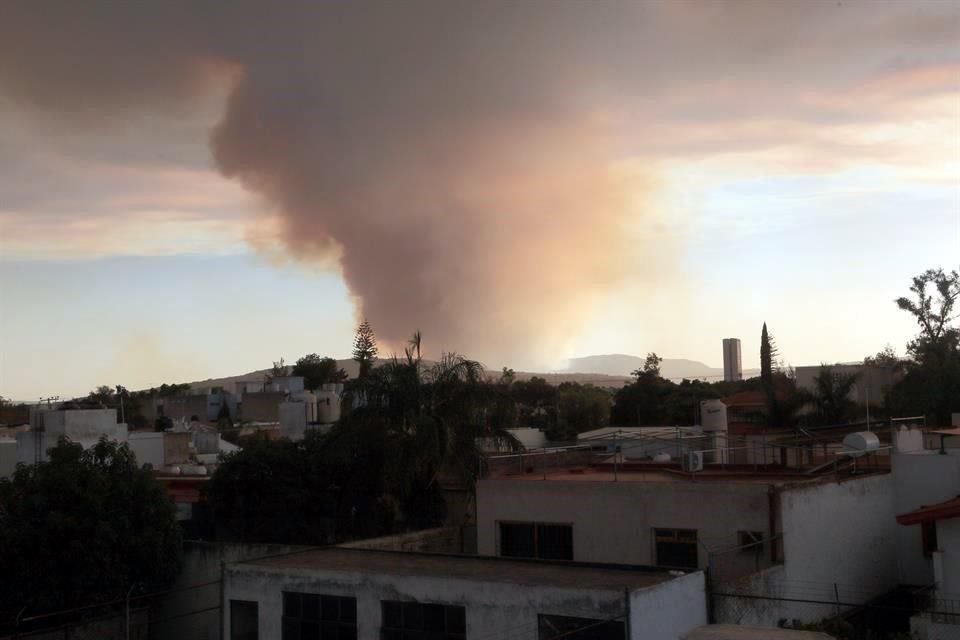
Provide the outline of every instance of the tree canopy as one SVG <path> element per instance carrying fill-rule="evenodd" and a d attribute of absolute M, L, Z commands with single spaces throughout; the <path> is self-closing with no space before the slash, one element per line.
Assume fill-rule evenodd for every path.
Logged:
<path fill-rule="evenodd" d="M 3 569 L 0 593 L 5 608 L 25 608 L 34 614 L 123 597 L 130 585 L 140 584 L 149 591 L 166 586 L 177 574 L 181 548 L 181 534 L 173 503 L 149 471 L 140 468 L 128 446 L 104 440 L 87 450 L 64 439 L 49 451 L 49 462 L 19 466 L 11 479 L 0 480 L 0 565 Z"/>
<path fill-rule="evenodd" d="M 950 425 L 951 413 L 960 410 L 960 329 L 956 324 L 957 317 L 953 311 L 960 292 L 960 274 L 956 270 L 948 272 L 941 269 L 931 269 L 913 278 L 910 290 L 913 297 L 900 297 L 895 302 L 899 308 L 913 315 L 921 331 L 907 346 L 908 359 L 904 378 L 890 391 L 889 403 L 893 410 L 903 414 L 923 414 L 932 425 Z"/>
<path fill-rule="evenodd" d="M 311 390 L 319 389 L 323 384 L 344 382 L 348 376 L 345 370 L 339 368 L 336 360 L 329 357 L 322 357 L 313 352 L 298 359 L 292 369 L 292 376 L 303 376 L 305 388 Z"/>

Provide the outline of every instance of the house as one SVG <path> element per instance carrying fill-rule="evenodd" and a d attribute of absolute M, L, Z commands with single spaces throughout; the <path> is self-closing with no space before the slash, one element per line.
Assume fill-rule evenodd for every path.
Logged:
<path fill-rule="evenodd" d="M 835 606 L 791 606 L 791 597 L 836 602 L 836 582 L 846 586 L 848 602 L 862 602 L 898 586 L 892 481 L 888 466 L 871 457 L 858 459 L 832 455 L 830 463 L 790 467 L 779 464 L 705 464 L 685 470 L 680 461 L 631 460 L 603 453 L 593 464 L 579 451 L 576 459 L 524 456 L 525 464 L 491 466 L 491 474 L 477 483 L 477 544 L 480 555 L 665 566 L 687 570 L 710 569 L 717 621 L 775 625 L 781 618 L 813 621 L 836 612 Z M 750 600 L 757 595 L 780 597 L 783 601 Z"/>
<path fill-rule="evenodd" d="M 911 632 L 921 640 L 934 640 L 954 638 L 960 635 L 960 495 L 940 503 L 921 507 L 913 511 L 897 516 L 897 523 L 913 528 L 920 528 L 925 547 L 930 548 L 935 580 L 928 588 L 922 591 L 917 603 L 921 610 L 911 621 Z"/>
<path fill-rule="evenodd" d="M 357 640 L 393 639 L 414 640 L 543 640 L 556 638 L 606 640 L 677 640 L 684 633 L 706 623 L 705 578 L 701 571 L 680 572 L 654 568 L 390 551 L 335 547 L 326 547 L 230 564 L 224 569 L 224 638 L 251 640 L 287 640 L 295 638 L 318 637 Z"/>

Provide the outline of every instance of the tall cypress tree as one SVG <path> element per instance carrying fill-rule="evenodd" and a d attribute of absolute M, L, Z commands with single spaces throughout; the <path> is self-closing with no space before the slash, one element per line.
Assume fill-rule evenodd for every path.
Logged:
<path fill-rule="evenodd" d="M 762 328 L 760 353 L 761 367 L 761 383 L 766 396 L 768 422 L 769 426 L 778 426 L 781 418 L 774 388 L 774 374 L 777 368 L 776 361 L 777 350 L 774 340 L 769 334 L 765 321 Z"/>

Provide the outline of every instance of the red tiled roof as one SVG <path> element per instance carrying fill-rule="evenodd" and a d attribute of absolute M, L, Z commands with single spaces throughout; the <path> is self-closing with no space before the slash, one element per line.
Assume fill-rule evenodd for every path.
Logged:
<path fill-rule="evenodd" d="M 923 506 L 913 511 L 896 517 L 897 522 L 902 525 L 911 525 L 952 518 L 960 517 L 960 495 L 950 500 L 936 504 L 927 506 Z"/>

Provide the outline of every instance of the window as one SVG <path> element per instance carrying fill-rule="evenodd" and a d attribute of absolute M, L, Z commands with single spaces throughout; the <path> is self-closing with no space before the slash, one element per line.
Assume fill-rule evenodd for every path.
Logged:
<path fill-rule="evenodd" d="M 684 529 L 654 529 L 656 560 L 657 565 L 671 567 L 696 569 L 698 565 L 698 557 L 697 534 L 696 530 Z"/>
<path fill-rule="evenodd" d="M 738 546 L 741 552 L 746 554 L 757 555 L 762 554 L 763 550 L 763 536 L 762 532 L 756 531 L 738 531 Z"/>
<path fill-rule="evenodd" d="M 938 546 L 936 524 L 934 521 L 921 523 L 921 530 L 923 550 L 924 557 L 932 557 L 933 552 L 938 551 Z"/>
<path fill-rule="evenodd" d="M 613 620 L 603 620 L 553 615 L 538 615 L 538 640 L 552 640 L 556 638 L 563 638 L 563 640 L 622 640 L 625 636 L 625 627 L 624 622 Z"/>
<path fill-rule="evenodd" d="M 258 640 L 258 603 L 254 601 L 230 600 L 230 640 Z"/>
<path fill-rule="evenodd" d="M 357 615 L 356 598 L 303 593 L 283 592 L 282 640 L 357 640 Z"/>
<path fill-rule="evenodd" d="M 382 640 L 466 640 L 465 624 L 465 608 L 461 606 L 413 602 L 381 601 L 382 615 Z"/>
<path fill-rule="evenodd" d="M 573 560 L 573 544 L 572 525 L 537 523 L 506 523 L 500 522 L 500 555 L 506 557 L 547 559 L 552 560 Z"/>

